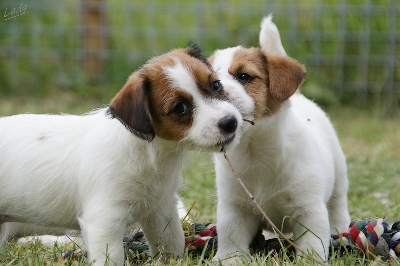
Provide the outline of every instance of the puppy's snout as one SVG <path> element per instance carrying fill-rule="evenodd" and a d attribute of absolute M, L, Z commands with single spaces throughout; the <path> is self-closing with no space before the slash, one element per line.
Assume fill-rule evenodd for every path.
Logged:
<path fill-rule="evenodd" d="M 238 122 L 235 116 L 233 115 L 228 115 L 224 117 L 218 122 L 218 126 L 220 130 L 224 133 L 234 133 L 237 127 L 238 123 Z"/>

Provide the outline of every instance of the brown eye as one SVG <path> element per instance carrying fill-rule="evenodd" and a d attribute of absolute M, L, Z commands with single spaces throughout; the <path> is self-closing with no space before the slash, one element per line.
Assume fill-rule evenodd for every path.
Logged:
<path fill-rule="evenodd" d="M 213 81 L 212 84 L 212 90 L 216 93 L 220 93 L 222 89 L 222 85 L 219 80 L 215 80 L 217 81 Z"/>
<path fill-rule="evenodd" d="M 250 75 L 251 74 L 246 73 L 242 73 L 238 75 L 238 80 L 242 82 L 246 82 L 246 83 L 250 82 L 255 78 Z"/>
<path fill-rule="evenodd" d="M 181 102 L 179 103 L 174 107 L 173 112 L 179 115 L 183 115 L 187 114 L 190 110 L 189 106 L 185 103 Z"/>

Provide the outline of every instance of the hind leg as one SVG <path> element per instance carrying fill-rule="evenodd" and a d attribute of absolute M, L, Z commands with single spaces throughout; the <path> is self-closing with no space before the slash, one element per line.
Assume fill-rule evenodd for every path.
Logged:
<path fill-rule="evenodd" d="M 339 193 L 341 194 L 336 194 L 332 197 L 331 198 L 328 203 L 328 209 L 330 221 L 330 227 L 331 233 L 338 233 L 347 232 L 351 221 L 348 209 L 347 200 L 347 193 Z"/>
<path fill-rule="evenodd" d="M 346 164 L 344 161 L 336 170 L 337 176 L 336 174 L 335 185 L 332 194 L 327 206 L 329 214 L 331 233 L 339 233 L 348 231 L 349 225 L 351 221 L 350 215 L 349 215 L 347 198 L 348 186 L 347 169 Z"/>
<path fill-rule="evenodd" d="M 16 237 L 20 237 L 30 235 L 38 235 L 49 234 L 49 233 L 53 234 L 57 234 L 57 235 L 65 233 L 66 229 L 62 228 L 48 227 L 34 224 L 15 222 L 6 222 L 0 225 L 0 247 L 4 245 L 9 239 Z"/>
<path fill-rule="evenodd" d="M 0 247 L 1 247 L 10 239 L 14 237 L 17 237 L 22 236 L 26 224 L 22 223 L 14 222 L 5 222 L 0 225 Z"/>

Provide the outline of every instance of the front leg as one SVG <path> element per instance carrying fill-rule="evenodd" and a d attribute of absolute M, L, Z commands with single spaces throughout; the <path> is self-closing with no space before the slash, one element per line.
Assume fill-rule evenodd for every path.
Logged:
<path fill-rule="evenodd" d="M 212 260 L 219 262 L 220 260 L 223 265 L 233 265 L 241 259 L 236 256 L 244 255 L 250 255 L 249 245 L 257 232 L 260 225 L 259 217 L 253 215 L 247 212 L 243 209 L 228 203 L 218 203 L 217 214 L 218 245 L 218 249 L 216 254 Z"/>
<path fill-rule="evenodd" d="M 310 252 L 314 252 L 321 259 L 325 261 L 328 259 L 330 236 L 330 229 L 328 212 L 324 202 L 317 203 L 313 202 L 314 203 L 309 202 L 308 204 L 297 208 L 292 212 L 295 214 L 290 221 L 290 225 L 292 229 L 296 243 L 303 251 Z M 296 255 L 302 255 L 298 250 Z"/>
<path fill-rule="evenodd" d="M 150 254 L 153 256 L 160 252 L 165 255 L 170 256 L 183 256 L 185 244 L 184 234 L 177 210 L 176 201 L 175 197 L 171 197 L 165 201 L 148 216 L 140 221 L 140 224 L 144 232 L 146 238 L 149 244 Z"/>
<path fill-rule="evenodd" d="M 108 216 L 106 211 L 99 214 L 86 214 L 84 213 L 82 217 L 78 219 L 88 254 L 89 263 L 94 261 L 94 265 L 124 265 L 124 257 L 123 238 L 127 228 L 127 224 L 124 218 L 123 220 L 124 215 L 112 217 Z"/>

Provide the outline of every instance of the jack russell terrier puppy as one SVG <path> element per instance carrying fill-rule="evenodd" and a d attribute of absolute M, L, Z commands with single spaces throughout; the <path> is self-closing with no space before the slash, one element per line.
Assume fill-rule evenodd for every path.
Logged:
<path fill-rule="evenodd" d="M 347 230 L 350 220 L 347 203 L 348 183 L 346 161 L 334 129 L 325 113 L 314 103 L 295 90 L 301 85 L 306 73 L 304 66 L 287 56 L 281 42 L 278 30 L 270 16 L 263 20 L 260 35 L 261 49 L 236 47 L 216 51 L 209 59 L 226 90 L 228 99 L 238 108 L 244 119 L 255 120 L 255 125 L 247 125 L 239 145 L 226 153 L 235 170 L 270 219 L 286 233 L 292 232 L 297 244 L 301 249 L 314 252 L 325 261 L 327 259 L 331 233 L 341 232 Z M 239 258 L 229 258 L 241 254 L 250 255 L 249 245 L 260 226 L 271 229 L 237 181 L 227 162 L 222 154 L 215 154 L 215 163 L 218 200 L 217 211 L 218 249 L 214 259 L 229 265 Z"/>
<path fill-rule="evenodd" d="M 221 146 L 233 146 L 239 142 L 242 117 L 236 108 L 225 99 L 224 90 L 215 72 L 196 46 L 183 49 L 178 49 L 152 59 L 130 76 L 123 87 L 106 107 L 81 116 L 71 115 L 47 115 L 25 114 L 0 118 L 0 222 L 1 226 L 0 239 L 5 240 L 7 222 L 24 223 L 74 229 L 81 229 L 89 260 L 103 266 L 106 261 L 120 265 L 124 264 L 123 238 L 128 225 L 138 222 L 145 233 L 152 255 L 162 251 L 166 254 L 182 255 L 184 251 L 184 235 L 178 214 L 176 191 L 179 183 L 182 160 L 187 149 L 199 149 L 217 152 Z"/>

